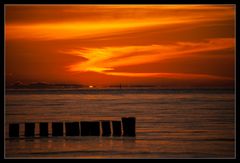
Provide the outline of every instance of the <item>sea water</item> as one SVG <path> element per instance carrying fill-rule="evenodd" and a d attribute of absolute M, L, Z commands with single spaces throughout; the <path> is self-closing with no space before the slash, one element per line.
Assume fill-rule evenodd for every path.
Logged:
<path fill-rule="evenodd" d="M 111 158 L 231 158 L 235 157 L 235 95 L 233 90 L 223 89 L 155 89 L 73 89 L 51 90 L 47 89 L 37 90 L 30 89 L 20 90 L 7 90 L 5 98 L 5 157 L 8 158 Z M 136 137 L 83 137 L 79 136 L 75 137 L 59 137 L 37 138 L 25 139 L 23 136 L 23 123 L 28 122 L 79 121 L 104 120 L 121 120 L 121 117 L 129 117 L 131 116 L 136 117 Z M 9 139 L 8 134 L 8 127 L 9 123 L 21 123 L 20 128 L 20 138 L 14 139 Z"/>

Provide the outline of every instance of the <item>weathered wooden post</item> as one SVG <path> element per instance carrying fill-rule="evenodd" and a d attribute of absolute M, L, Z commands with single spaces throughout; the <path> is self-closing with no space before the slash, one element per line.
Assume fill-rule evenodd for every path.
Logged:
<path fill-rule="evenodd" d="M 133 137 L 136 136 L 135 128 L 136 118 L 134 117 L 122 117 L 123 131 L 123 136 L 129 136 Z"/>
<path fill-rule="evenodd" d="M 41 122 L 39 123 L 40 127 L 40 137 L 48 137 L 48 122 Z"/>
<path fill-rule="evenodd" d="M 121 126 L 121 121 L 112 121 L 112 136 L 121 136 L 122 135 Z"/>
<path fill-rule="evenodd" d="M 11 123 L 13 124 L 9 124 L 9 137 L 19 137 L 19 124 L 17 123 Z"/>
<path fill-rule="evenodd" d="M 26 124 L 25 122 L 25 137 L 34 137 L 35 135 L 35 123 L 31 123 L 27 122 Z"/>
<path fill-rule="evenodd" d="M 101 121 L 102 131 L 102 136 L 111 136 L 111 126 L 110 121 Z"/>
<path fill-rule="evenodd" d="M 122 117 L 121 120 L 123 121 L 111 121 L 107 120 L 99 121 L 93 121 L 71 122 L 52 122 L 52 136 L 64 136 L 64 124 L 65 126 L 65 130 L 66 136 L 100 136 L 101 130 L 102 132 L 101 136 L 128 136 L 132 137 L 136 136 L 136 118 L 134 117 Z M 26 122 L 25 125 L 25 129 L 24 133 L 25 137 L 34 137 L 35 135 L 35 123 L 33 122 Z M 16 123 L 10 123 L 9 126 L 9 137 L 19 137 L 20 133 L 19 132 L 20 124 Z M 39 124 L 40 134 L 39 132 L 40 137 L 48 137 L 49 133 L 48 128 L 48 122 L 39 122 Z"/>
<path fill-rule="evenodd" d="M 63 122 L 52 122 L 52 136 L 63 136 Z"/>
<path fill-rule="evenodd" d="M 80 134 L 79 122 L 65 122 L 66 137 L 67 136 L 79 136 Z"/>
<path fill-rule="evenodd" d="M 99 121 L 95 121 L 89 122 L 83 121 L 80 123 L 81 129 L 81 136 L 100 136 L 100 125 Z"/>

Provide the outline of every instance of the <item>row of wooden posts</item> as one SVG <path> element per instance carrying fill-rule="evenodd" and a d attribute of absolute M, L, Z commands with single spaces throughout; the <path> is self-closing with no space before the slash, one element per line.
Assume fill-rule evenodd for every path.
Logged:
<path fill-rule="evenodd" d="M 136 135 L 135 127 L 136 119 L 135 117 L 123 117 L 122 116 L 121 121 L 112 121 L 108 120 L 100 121 L 92 121 L 70 122 L 51 122 L 52 126 L 52 135 L 53 137 L 58 136 L 64 136 L 64 129 L 63 125 L 65 124 L 65 136 L 126 136 L 135 137 Z M 26 122 L 24 126 L 25 126 L 24 135 L 26 137 L 35 137 L 35 123 L 33 122 Z M 46 137 L 50 136 L 49 130 L 48 127 L 49 122 L 39 122 L 39 131 L 40 129 L 39 136 L 42 137 Z M 19 123 L 12 123 L 10 124 L 9 125 L 9 137 L 19 137 Z"/>

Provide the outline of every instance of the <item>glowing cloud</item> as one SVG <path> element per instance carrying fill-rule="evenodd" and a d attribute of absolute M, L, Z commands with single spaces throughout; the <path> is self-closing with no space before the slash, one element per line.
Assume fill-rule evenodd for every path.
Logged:
<path fill-rule="evenodd" d="M 155 73 L 138 73 L 118 72 L 114 72 L 114 68 L 121 66 L 125 66 L 141 64 L 148 63 L 159 62 L 162 60 L 176 58 L 183 58 L 189 55 L 199 55 L 196 53 L 203 52 L 209 52 L 217 50 L 221 50 L 235 47 L 234 46 L 234 39 L 230 38 L 219 38 L 217 39 L 211 39 L 204 42 L 179 42 L 175 44 L 169 45 L 160 45 L 138 46 L 116 47 L 94 48 L 88 48 L 77 50 L 72 50 L 64 52 L 70 54 L 79 56 L 84 58 L 87 60 L 67 67 L 71 71 L 75 71 L 84 72 L 89 71 L 101 73 L 108 75 L 126 76 L 137 77 L 146 77 L 153 76 L 157 77 L 166 76 L 166 77 L 170 75 Z M 201 75 L 196 77 L 202 77 Z"/>
<path fill-rule="evenodd" d="M 26 12 L 25 16 L 26 22 L 13 19 L 19 23 L 13 23 L 10 18 L 15 16 L 7 16 L 6 29 L 7 39 L 31 39 L 50 40 L 89 37 L 113 32 L 117 32 L 139 28 L 155 26 L 163 26 L 177 24 L 190 25 L 196 23 L 207 23 L 222 20 L 229 20 L 234 14 L 232 6 L 215 6 L 207 5 L 209 6 L 201 5 L 203 6 L 195 5 L 158 5 L 154 6 L 150 5 L 134 5 L 122 6 L 118 5 L 100 6 L 91 5 L 93 6 L 84 5 L 82 6 L 68 6 L 69 9 L 61 8 L 57 9 L 56 6 L 43 6 L 43 8 L 34 10 L 30 7 L 24 6 L 26 11 L 22 11 L 20 6 L 19 8 L 7 6 L 7 11 L 12 11 L 10 15 L 22 13 Z M 37 22 L 32 18 L 35 14 L 41 21 Z M 64 13 L 62 19 L 59 19 L 59 15 L 54 15 L 57 13 Z M 53 16 L 49 15 L 44 15 L 49 12 L 56 12 Z M 173 14 L 175 11 L 179 13 L 177 15 Z"/>

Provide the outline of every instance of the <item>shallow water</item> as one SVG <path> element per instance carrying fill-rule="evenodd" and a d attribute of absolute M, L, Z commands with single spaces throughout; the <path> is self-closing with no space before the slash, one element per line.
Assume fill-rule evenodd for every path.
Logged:
<path fill-rule="evenodd" d="M 6 102 L 5 109 L 5 154 L 6 158 L 20 157 L 43 158 L 47 157 L 52 158 L 58 157 L 65 158 L 168 158 L 231 158 L 235 156 L 235 98 L 233 90 L 169 90 L 147 89 L 124 89 L 120 90 L 116 89 L 86 89 L 82 90 L 14 90 L 8 91 L 5 97 Z M 119 120 L 127 116 L 132 116 L 136 117 L 136 138 L 112 137 L 73 137 L 45 138 L 23 139 L 23 124 L 20 125 L 20 139 L 8 139 L 8 124 L 14 122 L 23 123 L 27 121 L 33 122 L 52 121 L 114 120 Z"/>

